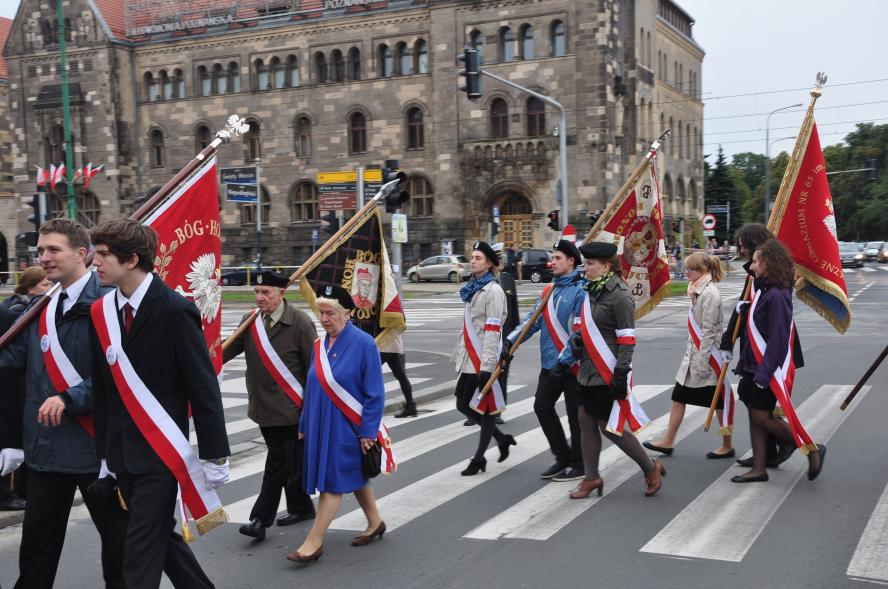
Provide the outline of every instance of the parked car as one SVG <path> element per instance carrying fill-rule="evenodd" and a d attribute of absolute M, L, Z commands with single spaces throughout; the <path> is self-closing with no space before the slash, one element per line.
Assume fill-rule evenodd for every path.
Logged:
<path fill-rule="evenodd" d="M 546 250 L 538 249 L 523 249 L 518 255 L 515 264 L 504 265 L 504 269 L 517 278 L 519 275 L 517 269 L 517 263 L 521 261 L 522 265 L 521 278 L 535 283 L 544 282 L 548 282 L 552 280 L 552 253 Z"/>
<path fill-rule="evenodd" d="M 428 258 L 408 269 L 406 275 L 411 282 L 417 283 L 423 281 L 440 280 L 452 282 L 456 282 L 458 276 L 460 281 L 468 279 L 471 274 L 469 263 L 466 257 L 461 255 L 441 255 Z"/>
<path fill-rule="evenodd" d="M 884 246 L 883 246 L 878 255 L 877 258 L 878 263 L 884 263 L 888 262 L 888 242 L 885 242 Z"/>
<path fill-rule="evenodd" d="M 863 267 L 866 258 L 866 254 L 858 248 L 857 244 L 841 242 L 839 245 L 839 251 L 842 267 Z"/>
<path fill-rule="evenodd" d="M 247 268 L 237 268 L 222 273 L 221 278 L 221 282 L 222 286 L 242 286 L 247 284 Z M 251 279 L 256 269 L 250 269 Z"/>
<path fill-rule="evenodd" d="M 865 250 L 867 261 L 874 261 L 878 260 L 880 252 L 886 248 L 886 243 L 882 241 L 874 241 L 868 242 L 865 246 Z"/>

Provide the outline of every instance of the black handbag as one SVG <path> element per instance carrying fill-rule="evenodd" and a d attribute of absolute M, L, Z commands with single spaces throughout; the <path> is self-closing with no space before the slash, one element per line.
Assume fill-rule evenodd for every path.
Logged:
<path fill-rule="evenodd" d="M 381 471 L 382 448 L 378 440 L 374 440 L 373 444 L 362 455 L 361 467 L 362 475 L 366 478 L 373 478 L 379 475 Z"/>

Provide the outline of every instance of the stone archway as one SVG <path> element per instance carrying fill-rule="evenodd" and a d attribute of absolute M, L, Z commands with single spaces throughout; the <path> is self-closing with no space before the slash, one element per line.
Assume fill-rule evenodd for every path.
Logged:
<path fill-rule="evenodd" d="M 508 191 L 501 194 L 497 199 L 500 209 L 500 234 L 497 240 L 504 243 L 508 247 L 516 249 L 530 248 L 534 246 L 533 217 L 533 208 L 529 199 L 524 195 L 514 191 Z"/>

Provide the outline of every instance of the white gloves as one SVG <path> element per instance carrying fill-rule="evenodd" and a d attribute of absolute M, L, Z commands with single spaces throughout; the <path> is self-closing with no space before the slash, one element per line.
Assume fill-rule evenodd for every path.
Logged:
<path fill-rule="evenodd" d="M 229 463 L 227 459 L 223 465 L 218 465 L 212 462 L 204 461 L 202 465 L 206 480 L 206 486 L 208 490 L 217 489 L 229 481 Z"/>
<path fill-rule="evenodd" d="M 112 477 L 112 478 L 116 479 L 116 474 L 108 469 L 107 464 L 105 459 L 101 459 L 100 471 L 97 479 L 102 479 L 108 476 Z"/>
<path fill-rule="evenodd" d="M 5 448 L 0 451 L 0 476 L 5 476 L 16 470 L 24 461 L 23 449 Z"/>
<path fill-rule="evenodd" d="M 736 305 L 736 311 L 739 315 L 742 311 L 741 310 L 744 304 L 745 305 L 750 303 L 747 301 L 742 300 L 738 300 L 737 304 Z"/>
<path fill-rule="evenodd" d="M 726 350 L 721 350 L 722 359 L 728 364 L 732 361 L 733 355 L 732 351 Z"/>

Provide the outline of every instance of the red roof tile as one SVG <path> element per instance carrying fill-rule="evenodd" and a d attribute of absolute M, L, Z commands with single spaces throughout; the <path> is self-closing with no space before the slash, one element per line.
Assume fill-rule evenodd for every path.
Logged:
<path fill-rule="evenodd" d="M 7 64 L 5 59 L 2 54 L 2 52 L 9 34 L 11 30 L 13 22 L 11 19 L 0 17 L 0 80 L 7 80 L 8 78 Z"/>
<path fill-rule="evenodd" d="M 100 13 L 100 17 L 105 21 L 111 31 L 113 37 L 122 40 L 127 38 L 126 25 L 126 9 L 124 0 L 95 0 L 95 4 Z"/>

